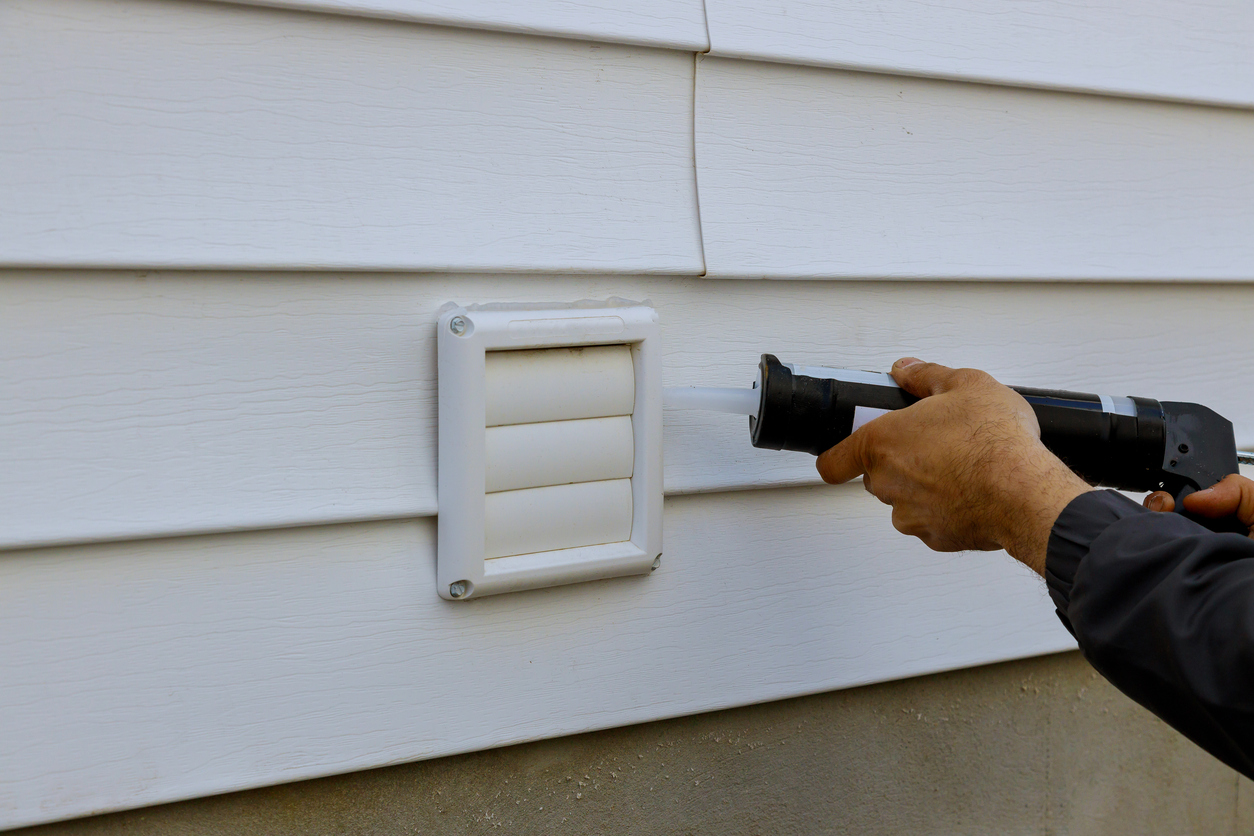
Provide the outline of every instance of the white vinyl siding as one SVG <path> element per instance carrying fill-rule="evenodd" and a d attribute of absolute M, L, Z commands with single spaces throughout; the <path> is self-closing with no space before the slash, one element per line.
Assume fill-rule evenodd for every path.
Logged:
<path fill-rule="evenodd" d="M 957 83 L 706 57 L 698 64 L 696 153 L 707 272 L 710 277 L 1137 280 L 1250 280 L 1254 273 L 1254 112 Z"/>
<path fill-rule="evenodd" d="M 593 270 L 700 274 L 702 267 L 692 168 L 692 54 L 206 3 L 57 0 L 5 4 L 0 10 L 0 185 L 15 211 L 0 216 L 0 265 L 205 268 L 209 267 L 546 271 Z"/>
<path fill-rule="evenodd" d="M 444 25 L 663 47 L 702 52 L 708 45 L 702 0 L 637 0 L 627 3 L 608 0 L 408 0 L 230 0 L 254 5 L 439 24 Z"/>
<path fill-rule="evenodd" d="M 937 76 L 971 81 L 1249 106 L 1254 102 L 1254 8 L 1241 0 L 1209 0 L 1203 3 L 1151 0 L 1130 4 L 1122 0 L 1091 0 L 1081 3 L 1058 0 L 890 0 L 871 3 L 854 0 L 705 0 L 713 55 L 864 70 L 900 75 Z"/>
<path fill-rule="evenodd" d="M 0 330 L 0 416 L 7 462 L 0 472 L 0 548 L 433 515 L 436 508 L 436 311 L 445 301 L 539 301 L 619 294 L 651 300 L 661 315 L 664 385 L 750 385 L 761 351 L 791 361 L 883 368 L 907 351 L 955 365 L 982 367 L 1016 384 L 1064 387 L 1203 402 L 1236 420 L 1239 439 L 1254 446 L 1254 392 L 1232 383 L 1231 373 L 1254 353 L 1254 287 L 1211 285 L 896 284 L 853 282 L 714 282 L 698 279 L 571 276 L 519 279 L 491 275 L 338 277 L 302 274 L 58 273 L 12 271 L 0 283 L 6 327 Z M 753 449 L 744 417 L 696 411 L 665 410 L 665 490 L 673 494 L 819 483 L 812 456 Z M 1222 346 L 1202 337 L 1224 333 Z"/>

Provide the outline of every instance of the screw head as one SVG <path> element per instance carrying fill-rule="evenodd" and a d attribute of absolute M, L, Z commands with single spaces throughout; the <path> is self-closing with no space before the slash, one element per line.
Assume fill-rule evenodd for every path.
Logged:
<path fill-rule="evenodd" d="M 449 592 L 451 597 L 455 599 L 463 597 L 467 591 L 467 583 L 464 581 L 458 581 L 450 584 Z"/>
<path fill-rule="evenodd" d="M 455 316 L 450 320 L 449 325 L 450 331 L 455 335 L 460 336 L 465 334 L 467 329 L 467 322 L 465 318 L 461 316 Z"/>
<path fill-rule="evenodd" d="M 661 555 L 659 554 L 654 560 L 651 567 L 651 571 L 655 571 L 660 568 L 661 562 Z"/>
<path fill-rule="evenodd" d="M 1189 451 L 1189 444 L 1181 443 L 1178 447 L 1178 451 L 1182 454 L 1187 454 Z"/>

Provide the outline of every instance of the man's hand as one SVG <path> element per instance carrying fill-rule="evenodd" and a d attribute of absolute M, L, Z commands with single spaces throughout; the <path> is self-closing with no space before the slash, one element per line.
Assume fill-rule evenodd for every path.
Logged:
<path fill-rule="evenodd" d="M 952 369 L 906 357 L 896 362 L 891 373 L 901 387 L 924 400 L 874 419 L 817 459 L 818 470 L 827 483 L 842 483 L 864 474 L 865 489 L 893 508 L 892 521 L 897 531 L 918 537 L 933 550 L 944 551 L 1004 549 L 1042 575 L 1048 539 L 1056 518 L 1073 498 L 1092 489 L 1040 443 L 1040 430 L 1034 412 L 1022 397 L 984 372 L 970 369 Z"/>
<path fill-rule="evenodd" d="M 1232 474 L 1213 486 L 1186 496 L 1183 501 L 1186 510 L 1204 517 L 1216 519 L 1235 515 L 1250 531 L 1250 537 L 1254 539 L 1254 481 L 1236 474 Z M 1175 506 L 1174 498 L 1168 492 L 1156 491 L 1145 498 L 1143 505 L 1151 510 L 1166 512 L 1173 511 Z"/>

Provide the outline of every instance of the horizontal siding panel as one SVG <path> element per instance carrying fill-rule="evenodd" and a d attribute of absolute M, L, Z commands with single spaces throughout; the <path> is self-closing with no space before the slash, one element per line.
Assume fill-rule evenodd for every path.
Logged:
<path fill-rule="evenodd" d="M 886 509 L 857 488 L 811 489 L 674 498 L 667 500 L 662 568 L 652 575 L 457 603 L 441 601 L 434 592 L 434 521 L 403 521 L 12 553 L 0 560 L 0 716 L 0 828 L 305 778 L 740 705 L 1074 647 L 1037 580 L 1003 554 L 940 556 L 893 532 Z"/>
<path fill-rule="evenodd" d="M 873 4 L 840 0 L 776 0 L 768 4 L 751 0 L 706 0 L 712 54 L 901 74 L 957 78 L 1002 84 L 1044 87 L 1254 106 L 1254 9 L 1239 0 L 1199 3 L 1176 0 L 1152 0 L 1132 5 L 1116 0 L 1076 3 L 1048 0 L 1007 3 L 996 0 L 887 0 Z"/>
<path fill-rule="evenodd" d="M 1254 285 L 1223 285 L 720 281 L 634 277 L 508 277 L 488 275 L 151 274 L 15 271 L 0 275 L 0 495 L 0 545 L 6 547 L 431 515 L 436 512 L 436 316 L 444 302 L 547 302 L 616 296 L 651 300 L 661 315 L 664 385 L 746 386 L 753 380 L 758 354 L 769 351 L 788 361 L 882 369 L 907 352 L 956 365 L 984 367 L 1010 383 L 1199 401 L 1236 420 L 1240 441 L 1254 448 L 1254 392 L 1232 382 L 1254 353 Z M 668 409 L 665 414 L 665 484 L 671 494 L 817 483 L 812 456 L 753 449 L 744 417 Z"/>
<path fill-rule="evenodd" d="M 887 76 L 706 57 L 698 65 L 696 141 L 701 213 L 708 274 L 714 277 L 1146 280 L 1254 280 L 1254 112 Z"/>
<path fill-rule="evenodd" d="M 630 4 L 617 3 L 606 0 L 532 0 L 523 4 L 512 0 L 231 0 L 247 4 L 477 28 L 701 51 L 709 48 L 701 0 L 639 0 Z"/>
<path fill-rule="evenodd" d="M 691 146 L 692 55 L 684 53 L 208 3 L 81 0 L 24 0 L 0 6 L 0 184 L 7 198 L 0 215 L 0 263 L 9 265 L 410 269 L 593 270 L 700 274 L 702 269 Z"/>

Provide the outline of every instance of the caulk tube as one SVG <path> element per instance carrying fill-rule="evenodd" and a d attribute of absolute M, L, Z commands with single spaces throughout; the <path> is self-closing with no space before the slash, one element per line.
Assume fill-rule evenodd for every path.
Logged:
<path fill-rule="evenodd" d="M 1117 398 L 1084 393 L 1018 388 L 1035 412 L 1042 431 L 1042 442 L 1074 471 L 1091 484 L 1140 491 L 1157 490 L 1164 476 L 1165 415 L 1161 404 L 1148 398 Z M 751 440 L 755 447 L 806 452 L 816 456 L 850 435 L 854 429 L 884 411 L 904 408 L 919 400 L 898 387 L 890 374 L 784 364 L 768 353 L 760 361 L 760 397 L 758 414 L 750 419 Z"/>
<path fill-rule="evenodd" d="M 1162 405 L 1156 399 L 1116 397 L 1064 391 L 1011 387 L 1028 401 L 1037 417 L 1043 444 L 1089 484 L 1134 491 L 1151 491 L 1161 487 L 1165 440 L 1165 415 Z"/>

